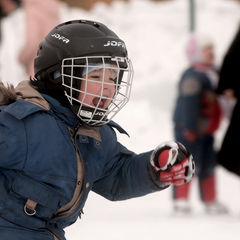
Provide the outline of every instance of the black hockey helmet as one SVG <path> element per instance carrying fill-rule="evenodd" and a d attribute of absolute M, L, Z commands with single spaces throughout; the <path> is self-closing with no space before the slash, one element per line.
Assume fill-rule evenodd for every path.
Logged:
<path fill-rule="evenodd" d="M 130 61 L 127 57 L 127 51 L 124 42 L 112 31 L 102 23 L 86 20 L 74 20 L 60 24 L 50 31 L 50 32 L 40 44 L 37 55 L 34 62 L 34 69 L 35 75 L 32 84 L 37 87 L 40 92 L 45 93 L 57 99 L 65 106 L 70 107 L 79 118 L 88 124 L 93 125 L 101 125 L 107 122 L 125 105 L 128 100 L 130 92 L 132 76 L 132 66 Z M 118 73 L 116 85 L 116 96 L 121 90 L 121 83 L 125 84 L 124 93 L 120 94 L 126 96 L 121 100 L 117 99 L 112 110 L 108 109 L 102 109 L 90 106 L 86 106 L 81 102 L 79 102 L 78 97 L 81 92 L 80 87 L 83 80 L 87 81 L 87 75 L 84 79 L 82 75 L 84 69 L 91 68 L 97 64 L 104 68 L 108 68 L 112 65 Z M 128 73 L 127 81 L 122 81 L 124 71 Z M 109 117 L 110 111 L 113 116 Z"/>

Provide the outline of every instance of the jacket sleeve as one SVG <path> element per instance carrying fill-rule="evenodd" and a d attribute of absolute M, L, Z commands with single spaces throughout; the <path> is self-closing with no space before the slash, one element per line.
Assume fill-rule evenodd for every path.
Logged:
<path fill-rule="evenodd" d="M 152 178 L 151 170 L 152 172 L 149 161 L 151 151 L 139 154 L 135 154 L 119 143 L 118 143 L 114 137 L 111 142 L 111 148 L 107 163 L 105 167 L 106 171 L 104 177 L 94 183 L 93 187 L 93 191 L 112 201 L 121 200 L 142 196 L 150 193 L 164 189 L 166 187 L 162 187 Z"/>
<path fill-rule="evenodd" d="M 26 144 L 26 135 L 24 125 L 22 121 L 17 119 L 6 112 L 4 112 L 1 107 L 0 110 L 0 167 L 2 168 L 15 169 L 21 170 L 23 168 L 25 159 L 26 159 L 26 153 L 27 149 Z"/>

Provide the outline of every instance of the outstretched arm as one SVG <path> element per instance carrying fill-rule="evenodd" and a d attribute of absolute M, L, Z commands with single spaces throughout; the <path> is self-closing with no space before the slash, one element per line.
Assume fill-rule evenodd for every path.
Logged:
<path fill-rule="evenodd" d="M 120 150 L 116 156 L 118 158 L 114 165 L 109 169 L 106 176 L 94 183 L 93 191 L 112 201 L 121 200 L 142 196 L 147 194 L 165 189 L 172 184 L 176 184 L 178 185 L 191 180 L 194 173 L 194 165 L 192 156 L 181 143 L 169 142 L 160 145 L 153 151 L 137 154 L 130 152 L 123 146 L 119 144 Z"/>

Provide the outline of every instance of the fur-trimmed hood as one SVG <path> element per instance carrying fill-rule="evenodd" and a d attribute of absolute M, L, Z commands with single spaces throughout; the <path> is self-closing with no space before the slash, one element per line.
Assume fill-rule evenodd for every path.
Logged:
<path fill-rule="evenodd" d="M 48 103 L 37 90 L 32 87 L 29 81 L 21 81 L 15 89 L 13 85 L 9 85 L 5 86 L 4 84 L 0 82 L 0 105 L 6 105 L 10 104 L 14 102 L 18 99 L 23 99 L 36 105 L 37 105 L 42 108 L 47 110 L 51 109 Z"/>
<path fill-rule="evenodd" d="M 7 105 L 15 101 L 16 101 L 17 97 L 17 94 L 13 86 L 14 85 L 9 85 L 5 86 L 4 84 L 0 82 L 0 105 Z"/>

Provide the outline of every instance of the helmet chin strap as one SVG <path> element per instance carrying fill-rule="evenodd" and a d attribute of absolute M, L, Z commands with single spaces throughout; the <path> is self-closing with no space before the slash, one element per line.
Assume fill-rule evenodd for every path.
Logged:
<path fill-rule="evenodd" d="M 78 114 L 77 114 L 81 120 L 82 120 L 87 124 L 93 126 L 99 126 L 104 125 L 107 121 L 108 123 L 107 114 L 107 110 L 103 110 L 97 109 L 93 107 L 83 106 L 81 106 L 78 110 Z"/>

